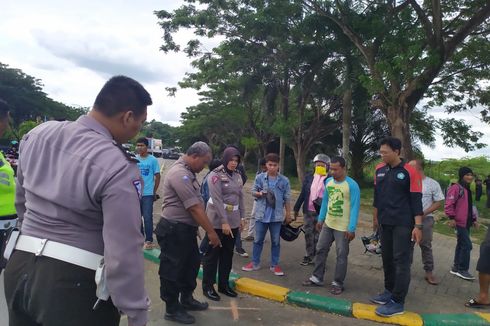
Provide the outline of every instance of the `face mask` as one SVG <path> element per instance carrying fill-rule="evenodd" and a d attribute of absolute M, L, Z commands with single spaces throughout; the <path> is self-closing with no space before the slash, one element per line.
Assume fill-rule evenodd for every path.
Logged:
<path fill-rule="evenodd" d="M 327 175 L 327 171 L 326 167 L 320 166 L 316 166 L 315 169 L 315 174 L 321 175 L 323 176 Z"/>

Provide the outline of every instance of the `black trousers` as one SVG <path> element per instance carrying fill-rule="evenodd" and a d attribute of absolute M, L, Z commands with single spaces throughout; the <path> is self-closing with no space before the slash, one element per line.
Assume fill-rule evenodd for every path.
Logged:
<path fill-rule="evenodd" d="M 7 230 L 0 230 L 0 275 L 6 264 L 6 261 L 4 257 L 3 256 L 4 248 L 6 244 L 5 243 L 8 234 Z"/>
<path fill-rule="evenodd" d="M 215 284 L 217 270 L 218 272 L 218 284 L 219 288 L 224 288 L 228 287 L 228 281 L 232 266 L 233 254 L 235 244 L 235 240 L 239 234 L 238 228 L 232 229 L 233 238 L 230 236 L 224 235 L 222 229 L 215 229 L 221 241 L 222 247 L 213 248 L 209 246 L 202 259 L 203 265 L 203 281 L 202 283 L 203 289 L 207 289 L 211 287 Z M 208 241 L 207 234 L 203 241 Z"/>
<path fill-rule="evenodd" d="M 196 279 L 198 274 L 200 263 L 200 259 L 197 242 L 197 227 L 192 226 L 182 223 L 174 223 L 162 218 L 156 227 L 155 232 L 159 244 L 161 248 L 159 273 L 160 279 L 160 298 L 166 302 L 166 312 L 173 313 L 180 309 L 179 297 L 184 298 L 191 296 L 197 285 Z"/>
<path fill-rule="evenodd" d="M 110 300 L 101 302 L 95 311 L 93 307 L 97 299 L 96 294 L 95 271 L 58 260 L 42 256 L 36 257 L 34 254 L 16 250 L 12 254 L 5 270 L 5 294 L 8 307 L 10 326 L 84 326 L 88 325 L 95 326 L 119 325 L 120 319 L 120 314 Z"/>
<path fill-rule="evenodd" d="M 413 228 L 403 226 L 381 225 L 381 232 L 382 257 L 385 281 L 385 289 L 391 292 L 393 300 L 398 303 L 404 304 L 405 298 L 408 292 L 411 276 L 410 272 L 413 254 L 413 244 L 411 240 L 411 235 Z"/>

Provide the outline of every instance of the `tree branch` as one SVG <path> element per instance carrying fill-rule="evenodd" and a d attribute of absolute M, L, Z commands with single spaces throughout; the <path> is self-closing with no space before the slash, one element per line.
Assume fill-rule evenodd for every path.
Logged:
<path fill-rule="evenodd" d="M 434 48 L 436 44 L 433 32 L 433 28 L 432 24 L 429 20 L 424 11 L 419 5 L 416 0 L 409 0 L 411 6 L 415 11 L 417 15 L 421 21 L 430 45 Z"/>
<path fill-rule="evenodd" d="M 473 30 L 477 26 L 487 19 L 490 15 L 490 2 L 487 2 L 484 6 L 471 17 L 456 33 L 446 44 L 445 49 L 445 59 L 447 60 L 451 57 L 458 46 Z"/>
<path fill-rule="evenodd" d="M 439 84 L 452 77 L 461 73 L 475 69 L 484 67 L 487 65 L 483 63 L 478 65 L 464 68 L 456 71 L 448 75 L 442 77 L 437 81 L 434 82 L 430 85 L 434 85 Z"/>

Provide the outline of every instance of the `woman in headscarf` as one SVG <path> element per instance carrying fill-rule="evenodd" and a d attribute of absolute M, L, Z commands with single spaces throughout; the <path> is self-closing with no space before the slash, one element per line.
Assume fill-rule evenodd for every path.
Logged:
<path fill-rule="evenodd" d="M 245 212 L 242 193 L 243 183 L 242 178 L 237 168 L 241 160 L 241 156 L 238 150 L 233 147 L 227 147 L 223 153 L 222 164 L 211 172 L 208 177 L 208 184 L 210 197 L 206 209 L 207 215 L 213 225 L 221 240 L 222 247 L 210 248 L 203 254 L 203 279 L 202 284 L 203 290 L 203 294 L 210 299 L 218 302 L 220 298 L 214 287 L 216 276 L 218 270 L 218 291 L 230 297 L 236 297 L 237 293 L 229 287 L 228 280 L 232 265 L 233 253 L 236 238 L 240 235 L 240 230 L 242 226 L 242 220 L 245 216 Z"/>

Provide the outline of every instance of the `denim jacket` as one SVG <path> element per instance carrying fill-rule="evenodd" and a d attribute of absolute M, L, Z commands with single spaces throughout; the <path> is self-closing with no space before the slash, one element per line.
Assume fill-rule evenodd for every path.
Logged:
<path fill-rule="evenodd" d="M 285 203 L 290 201 L 291 195 L 291 191 L 289 182 L 288 178 L 278 173 L 277 178 L 277 183 L 275 188 L 274 193 L 276 200 L 275 206 L 274 215 L 271 219 L 271 222 L 283 222 L 285 218 L 284 209 Z M 252 194 L 264 190 L 268 191 L 268 179 L 267 172 L 264 172 L 257 175 L 255 179 L 254 185 L 252 188 Z M 255 219 L 259 221 L 263 219 L 265 215 L 266 205 L 266 200 L 265 196 L 256 199 L 256 204 Z"/>

